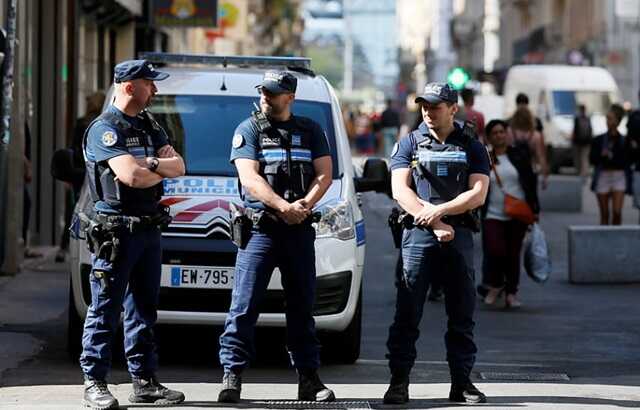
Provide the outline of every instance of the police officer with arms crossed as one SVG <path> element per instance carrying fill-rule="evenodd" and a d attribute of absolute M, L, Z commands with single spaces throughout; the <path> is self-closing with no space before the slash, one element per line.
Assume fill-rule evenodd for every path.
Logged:
<path fill-rule="evenodd" d="M 292 115 L 291 110 L 297 86 L 297 78 L 287 71 L 268 71 L 258 89 L 260 93 L 260 109 L 238 126 L 233 136 L 230 160 L 237 167 L 244 203 L 244 216 L 247 238 L 233 240 L 239 245 L 236 263 L 231 305 L 220 341 L 220 361 L 224 369 L 222 387 L 218 398 L 219 402 L 235 403 L 240 401 L 241 373 L 254 356 L 254 327 L 259 314 L 258 309 L 274 268 L 279 267 L 286 301 L 287 344 L 292 364 L 296 368 L 299 378 L 298 399 L 308 401 L 335 401 L 334 393 L 321 382 L 317 373 L 319 365 L 319 347 L 312 313 L 315 296 L 315 230 L 311 224 L 312 208 L 328 189 L 332 178 L 332 164 L 328 142 L 319 124 L 308 118 Z"/>
<path fill-rule="evenodd" d="M 133 392 L 128 400 L 137 403 L 176 404 L 184 400 L 183 393 L 165 388 L 155 377 L 158 362 L 152 327 L 156 323 L 161 270 L 161 235 L 159 226 L 170 222 L 168 209 L 159 206 L 163 179 L 181 176 L 185 173 L 184 161 L 169 144 L 167 134 L 145 110 L 157 91 L 154 81 L 165 80 L 169 74 L 157 71 L 146 60 L 132 60 L 119 63 L 114 70 L 114 101 L 87 129 L 83 143 L 89 186 L 96 211 L 86 231 L 92 254 L 92 271 L 90 277 L 92 299 L 85 322 L 80 362 L 85 378 L 84 406 L 96 409 L 118 408 L 118 402 L 107 388 L 106 378 L 111 362 L 112 341 L 124 306 L 124 346 L 128 367 L 133 383 Z"/>
<path fill-rule="evenodd" d="M 487 398 L 470 382 L 470 373 L 475 360 L 476 347 L 473 340 L 473 316 L 475 301 L 472 261 L 472 235 L 468 212 L 484 204 L 489 182 L 489 159 L 485 149 L 468 130 L 453 121 L 457 108 L 457 92 L 445 83 L 430 83 L 416 100 L 420 105 L 424 120 L 416 130 L 401 139 L 392 153 L 391 161 L 393 197 L 409 215 L 406 219 L 402 242 L 403 276 L 397 284 L 396 312 L 387 343 L 391 379 L 389 388 L 383 398 L 386 404 L 400 404 L 408 402 L 409 375 L 416 359 L 416 347 L 428 284 L 435 280 L 443 285 L 445 296 L 445 306 L 448 319 L 445 341 L 452 382 L 449 401 L 474 403 L 485 402 Z"/>

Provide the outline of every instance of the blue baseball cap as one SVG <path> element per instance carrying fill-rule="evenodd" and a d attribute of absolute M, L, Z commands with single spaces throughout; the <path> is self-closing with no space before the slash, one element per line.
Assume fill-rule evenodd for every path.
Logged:
<path fill-rule="evenodd" d="M 127 60 L 116 65 L 114 69 L 114 82 L 117 83 L 139 79 L 146 79 L 156 81 L 160 81 L 169 77 L 168 73 L 155 70 L 154 66 L 146 60 Z"/>
<path fill-rule="evenodd" d="M 458 99 L 458 92 L 446 83 L 433 82 L 426 85 L 423 94 L 416 97 L 415 103 L 425 102 L 429 103 L 436 104 L 443 102 L 457 103 Z"/>
<path fill-rule="evenodd" d="M 297 78 L 289 72 L 285 71 L 266 71 L 262 83 L 255 87 L 260 89 L 263 88 L 274 94 L 291 93 L 295 93 L 297 88 Z"/>

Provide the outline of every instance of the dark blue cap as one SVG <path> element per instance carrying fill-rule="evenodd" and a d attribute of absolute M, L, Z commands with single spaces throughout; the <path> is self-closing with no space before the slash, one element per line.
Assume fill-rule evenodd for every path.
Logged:
<path fill-rule="evenodd" d="M 457 103 L 458 99 L 458 92 L 454 89 L 447 83 L 440 83 L 434 82 L 426 85 L 423 94 L 416 97 L 415 101 L 416 103 L 425 102 L 436 104 L 442 102 L 446 102 Z"/>
<path fill-rule="evenodd" d="M 114 82 L 117 83 L 139 79 L 145 79 L 159 81 L 166 79 L 169 75 L 168 73 L 156 71 L 152 64 L 145 60 L 127 60 L 116 65 L 114 69 Z"/>
<path fill-rule="evenodd" d="M 295 93 L 297 88 L 297 78 L 289 72 L 285 71 L 267 71 L 264 76 L 262 83 L 255 87 L 258 88 L 264 88 L 268 91 L 275 94 L 288 93 Z"/>

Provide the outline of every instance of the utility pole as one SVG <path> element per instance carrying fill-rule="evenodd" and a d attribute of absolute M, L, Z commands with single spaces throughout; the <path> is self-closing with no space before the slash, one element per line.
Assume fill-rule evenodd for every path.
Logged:
<path fill-rule="evenodd" d="M 353 43 L 351 21 L 351 0 L 343 0 L 344 41 L 344 62 L 343 85 L 343 93 L 346 95 L 350 95 L 353 90 Z"/>
<path fill-rule="evenodd" d="M 450 29 L 453 12 L 451 0 L 438 0 L 438 18 L 435 23 L 435 36 L 433 36 L 432 48 L 434 51 L 434 59 L 431 71 L 430 81 L 445 82 L 449 70 L 453 67 L 455 60 L 455 54 L 452 48 L 452 44 L 450 34 Z"/>
<path fill-rule="evenodd" d="M 10 230 L 7 229 L 9 220 L 8 216 L 9 170 L 9 146 L 11 139 L 11 120 L 13 96 L 14 64 L 16 37 L 17 15 L 17 0 L 10 0 L 7 2 L 6 17 L 6 35 L 4 55 L 2 66 L 2 89 L 0 109 L 0 266 L 4 265 L 7 247 L 7 242 L 13 239 L 8 236 Z"/>

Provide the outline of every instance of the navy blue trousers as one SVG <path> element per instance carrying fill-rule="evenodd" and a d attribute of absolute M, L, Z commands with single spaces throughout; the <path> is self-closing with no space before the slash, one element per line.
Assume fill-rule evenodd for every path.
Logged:
<path fill-rule="evenodd" d="M 259 307 L 275 267 L 280 269 L 282 286 L 284 290 L 286 307 L 287 345 L 292 364 L 296 369 L 317 369 L 319 365 L 319 344 L 316 337 L 315 324 L 312 313 L 314 304 L 316 275 L 315 264 L 315 229 L 309 224 L 288 226 L 280 223 L 277 228 L 264 231 L 254 229 L 246 247 L 238 250 L 230 310 L 227 317 L 224 331 L 220 338 L 220 361 L 226 372 L 231 371 L 239 373 L 248 366 L 255 355 L 254 338 L 254 328 L 259 315 Z"/>
<path fill-rule="evenodd" d="M 93 379 L 104 380 L 109 372 L 111 364 L 113 336 L 116 332 L 123 307 L 124 345 L 128 368 L 131 375 L 139 377 L 148 377 L 155 373 L 158 361 L 152 328 L 156 321 L 161 269 L 161 234 L 159 229 L 153 228 L 134 232 L 123 232 L 120 237 L 121 245 L 117 260 L 113 263 L 92 256 L 93 263 L 90 278 L 92 301 L 87 313 L 82 341 L 83 349 L 80 360 L 83 373 Z M 109 280 L 107 288 L 94 274 L 97 270 L 107 272 Z"/>
<path fill-rule="evenodd" d="M 429 284 L 434 282 L 442 285 L 445 296 L 445 307 L 448 318 L 445 342 L 452 381 L 455 383 L 467 381 L 474 364 L 477 350 L 473 340 L 473 316 L 475 305 L 474 272 L 472 267 L 473 247 L 471 232 L 462 228 L 456 229 L 455 240 L 446 244 L 438 244 L 430 233 L 421 229 L 414 228 L 403 231 L 402 255 L 403 265 L 402 277 L 396 283 L 397 290 L 396 309 L 393 323 L 390 328 L 387 342 L 389 365 L 392 373 L 409 373 L 417 357 L 416 345 L 419 335 L 419 328 Z"/>

